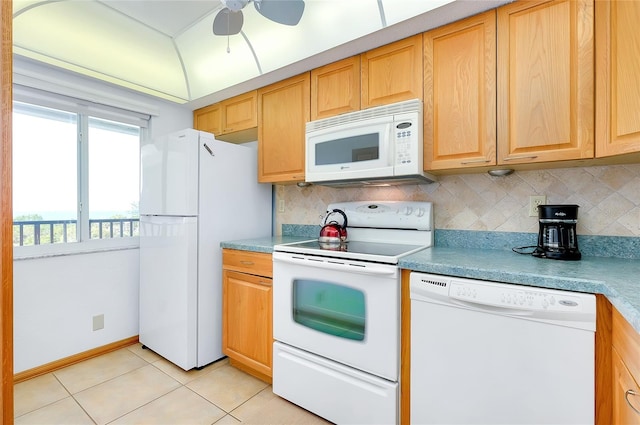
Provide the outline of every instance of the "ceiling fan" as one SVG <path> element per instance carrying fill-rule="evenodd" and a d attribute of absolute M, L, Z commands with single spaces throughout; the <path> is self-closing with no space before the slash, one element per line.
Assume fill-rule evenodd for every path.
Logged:
<path fill-rule="evenodd" d="M 248 3 L 253 2 L 256 9 L 261 15 L 274 22 L 291 26 L 297 25 L 301 18 L 304 10 L 305 5 L 304 0 L 219 0 L 224 7 L 216 16 L 213 23 L 213 34 L 225 36 L 238 34 L 241 31 L 244 20 L 242 10 Z"/>

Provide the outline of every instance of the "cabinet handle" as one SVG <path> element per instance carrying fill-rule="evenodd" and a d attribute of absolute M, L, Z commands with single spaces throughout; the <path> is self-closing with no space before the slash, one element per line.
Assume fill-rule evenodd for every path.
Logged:
<path fill-rule="evenodd" d="M 633 406 L 629 400 L 629 395 L 636 396 L 640 395 L 640 393 L 637 392 L 631 389 L 628 389 L 625 393 L 625 400 L 629 407 L 635 412 L 640 415 L 640 410 Z"/>
<path fill-rule="evenodd" d="M 241 260 L 240 263 L 243 265 L 250 266 L 254 265 L 254 262 L 252 261 Z"/>
<path fill-rule="evenodd" d="M 477 160 L 465 161 L 460 162 L 461 165 L 464 165 L 478 163 L 486 163 L 491 162 L 491 160 L 481 159 Z"/>
<path fill-rule="evenodd" d="M 534 159 L 538 157 L 537 155 L 526 155 L 522 156 L 517 156 L 505 158 L 504 157 L 503 161 L 508 161 L 526 159 Z"/>

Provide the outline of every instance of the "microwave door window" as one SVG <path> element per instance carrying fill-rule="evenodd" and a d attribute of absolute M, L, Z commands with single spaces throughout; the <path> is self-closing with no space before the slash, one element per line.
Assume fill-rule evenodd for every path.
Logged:
<path fill-rule="evenodd" d="M 337 139 L 334 139 L 319 143 L 315 145 L 315 165 L 324 165 L 347 164 L 376 160 L 380 159 L 380 133 L 375 133 L 365 134 Z"/>

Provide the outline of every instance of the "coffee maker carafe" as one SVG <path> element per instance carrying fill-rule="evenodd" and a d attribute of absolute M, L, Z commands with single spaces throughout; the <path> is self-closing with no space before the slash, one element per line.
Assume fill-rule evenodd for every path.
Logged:
<path fill-rule="evenodd" d="M 538 205 L 539 226 L 538 243 L 533 255 L 537 257 L 564 260 L 581 260 L 581 254 L 579 251 L 576 230 L 578 205 Z"/>

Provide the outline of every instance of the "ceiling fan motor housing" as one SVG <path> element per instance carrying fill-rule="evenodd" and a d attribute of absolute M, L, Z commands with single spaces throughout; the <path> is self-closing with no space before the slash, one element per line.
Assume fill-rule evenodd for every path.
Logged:
<path fill-rule="evenodd" d="M 250 0 L 221 0 L 221 3 L 226 7 L 232 11 L 236 12 L 242 9 L 248 4 Z"/>

